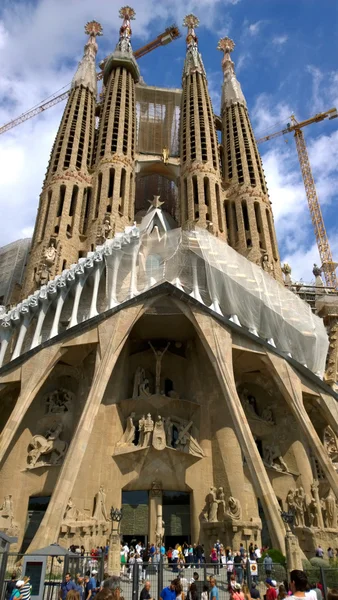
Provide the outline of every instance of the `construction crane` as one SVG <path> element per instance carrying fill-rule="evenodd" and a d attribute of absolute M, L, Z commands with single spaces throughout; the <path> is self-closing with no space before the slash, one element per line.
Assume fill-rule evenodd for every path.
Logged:
<path fill-rule="evenodd" d="M 4 133 L 33 117 L 50 108 L 68 98 L 70 89 L 66 89 L 68 90 L 58 95 L 54 95 L 42 103 L 34 107 L 8 123 L 0 127 L 0 134 Z M 144 56 L 153 50 L 161 46 L 164 46 L 179 38 L 181 34 L 177 26 L 173 25 L 166 29 L 163 33 L 147 44 L 134 52 L 134 57 L 138 59 Z M 97 75 L 97 80 L 101 80 L 103 77 L 103 71 L 100 71 Z M 106 60 L 99 64 L 105 64 Z"/>
<path fill-rule="evenodd" d="M 336 107 L 324 112 L 320 113 L 309 119 L 298 122 L 293 114 L 291 117 L 291 122 L 287 124 L 287 128 L 261 138 L 257 139 L 257 143 L 261 143 L 289 133 L 294 132 L 295 141 L 303 179 L 312 222 L 314 228 L 317 245 L 322 265 L 322 270 L 325 278 L 326 286 L 337 289 L 337 279 L 335 271 L 337 264 L 333 260 L 331 249 L 326 231 L 310 163 L 304 136 L 302 129 L 310 124 L 323 121 L 327 118 L 330 120 L 338 117 L 338 113 Z"/>

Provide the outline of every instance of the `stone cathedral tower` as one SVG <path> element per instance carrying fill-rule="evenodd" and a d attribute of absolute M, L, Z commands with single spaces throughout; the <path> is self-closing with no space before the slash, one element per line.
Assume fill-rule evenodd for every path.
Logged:
<path fill-rule="evenodd" d="M 245 101 L 230 56 L 234 44 L 227 38 L 222 40 L 224 76 L 221 119 L 214 118 L 195 30 L 199 20 L 191 14 L 184 19 L 188 31 L 182 90 L 148 86 L 141 80 L 130 43 L 134 10 L 125 6 L 120 12 L 123 22 L 116 50 L 103 62 L 103 91 L 96 99 L 96 39 L 102 27 L 94 21 L 85 26 L 89 39 L 74 79 L 52 153 L 41 197 L 22 303 L 0 313 L 0 529 L 17 538 L 19 552 L 45 547 L 55 540 L 67 548 L 72 544 L 91 548 L 116 542 L 119 562 L 120 546 L 111 532 L 110 507 L 123 507 L 121 530 L 124 540 L 163 541 L 167 547 L 179 541 L 198 542 L 211 547 L 217 538 L 232 548 L 251 543 L 273 547 L 288 553 L 289 567 L 301 567 L 301 556 L 313 556 L 318 543 L 334 544 L 338 534 L 338 481 L 337 470 L 338 440 L 337 393 L 322 380 L 329 343 L 323 322 L 301 299 L 281 284 L 278 251 L 264 176 Z M 294 535 L 285 529 L 280 510 L 296 512 Z M 223 128 L 220 154 L 214 122 Z M 337 382 L 336 362 L 329 364 L 332 377 Z"/>
<path fill-rule="evenodd" d="M 221 238 L 225 238 L 225 217 L 221 199 L 222 193 L 220 173 L 217 136 L 211 102 L 208 91 L 206 74 L 201 55 L 198 49 L 198 41 L 194 28 L 198 26 L 199 20 L 193 15 L 188 15 L 183 22 L 188 27 L 187 44 L 187 52 L 183 72 L 183 88 L 181 110 L 180 152 L 181 164 L 181 221 L 183 226 L 190 226 L 194 223 L 201 227 L 205 227 Z"/>
<path fill-rule="evenodd" d="M 90 36 L 84 50 L 84 54 L 72 82 L 69 98 L 65 109 L 52 151 L 41 195 L 23 291 L 25 296 L 73 263 L 77 261 L 82 251 L 88 251 L 85 235 L 88 219 L 88 208 L 91 202 L 92 192 L 92 181 L 91 170 L 93 158 L 97 82 L 95 61 L 98 48 L 95 37 L 102 34 L 101 25 L 93 21 L 86 25 L 85 32 Z"/>
<path fill-rule="evenodd" d="M 282 282 L 282 275 L 279 254 L 270 201 L 268 196 L 267 187 L 261 160 L 253 132 L 247 108 L 247 104 L 234 71 L 234 64 L 230 56 L 235 46 L 233 41 L 227 37 L 220 40 L 218 49 L 224 52 L 222 64 L 224 75 L 221 109 L 222 127 L 222 158 L 224 183 L 226 190 L 225 212 L 227 225 L 228 243 L 239 252 L 252 261 L 260 265 L 278 280 Z"/>

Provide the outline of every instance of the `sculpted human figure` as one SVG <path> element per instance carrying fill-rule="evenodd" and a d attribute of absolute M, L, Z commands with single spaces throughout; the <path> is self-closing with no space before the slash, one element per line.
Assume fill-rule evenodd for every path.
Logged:
<path fill-rule="evenodd" d="M 294 490 L 289 490 L 286 499 L 288 507 L 288 511 L 294 513 L 296 508 L 295 499 L 294 500 L 295 492 Z"/>
<path fill-rule="evenodd" d="M 52 239 L 51 238 L 49 247 L 45 250 L 44 257 L 45 263 L 47 267 L 49 267 L 53 265 L 55 261 L 57 252 L 56 247 L 56 243 L 54 239 Z"/>
<path fill-rule="evenodd" d="M 139 436 L 138 447 L 142 447 L 144 442 L 144 428 L 146 420 L 145 419 L 145 415 L 142 415 L 141 419 L 139 421 Z"/>
<path fill-rule="evenodd" d="M 68 447 L 68 443 L 59 439 L 63 429 L 62 423 L 59 423 L 48 430 L 45 435 L 34 435 L 29 445 L 27 458 L 28 468 L 33 468 L 39 466 L 47 466 L 60 464 L 61 461 Z M 42 455 L 50 455 L 49 460 L 44 461 L 40 460 Z"/>
<path fill-rule="evenodd" d="M 297 489 L 294 494 L 295 514 L 295 525 L 299 527 L 304 527 L 305 524 L 304 519 L 304 503 L 305 497 L 303 488 L 302 487 L 298 489 Z"/>
<path fill-rule="evenodd" d="M 263 410 L 261 416 L 262 419 L 268 422 L 273 424 L 274 422 L 273 414 L 271 406 L 266 406 Z"/>
<path fill-rule="evenodd" d="M 154 423 L 151 417 L 152 416 L 149 412 L 145 421 L 144 428 L 144 438 L 143 447 L 145 447 L 149 446 L 151 441 L 151 437 L 154 427 Z"/>
<path fill-rule="evenodd" d="M 224 519 L 226 511 L 225 499 L 224 488 L 219 486 L 217 494 L 218 505 L 217 518 L 219 522 L 222 522 Z"/>
<path fill-rule="evenodd" d="M 50 278 L 50 273 L 48 268 L 46 264 L 44 263 L 42 264 L 41 264 L 38 270 L 35 275 L 35 280 L 36 284 L 41 286 L 47 284 Z"/>
<path fill-rule="evenodd" d="M 121 439 L 118 443 L 117 445 L 119 446 L 124 445 L 129 445 L 133 444 L 135 437 L 135 426 L 133 420 L 135 416 L 135 412 L 132 412 L 130 416 L 127 419 L 126 429 L 125 430 Z"/>
<path fill-rule="evenodd" d="M 240 501 L 234 497 L 230 496 L 228 502 L 229 510 L 228 508 L 228 513 L 232 518 L 236 520 L 240 520 L 242 515 Z"/>
<path fill-rule="evenodd" d="M 331 489 L 330 489 L 329 493 L 326 497 L 324 501 L 325 511 L 325 526 L 328 528 L 337 528 L 337 513 L 336 500 L 334 495 Z"/>
<path fill-rule="evenodd" d="M 12 496 L 10 493 L 9 495 L 8 495 L 4 497 L 4 501 L 1 507 L 0 508 L 0 527 L 8 529 L 7 528 L 12 526 L 14 517 L 14 512 Z"/>
<path fill-rule="evenodd" d="M 264 458 L 266 463 L 271 467 L 284 472 L 288 472 L 288 468 L 282 456 L 281 451 L 278 445 L 272 445 L 267 444 L 265 447 Z"/>
<path fill-rule="evenodd" d="M 217 492 L 216 488 L 212 486 L 209 493 L 208 498 L 208 521 L 211 522 L 217 522 L 218 503 L 217 498 Z"/>
<path fill-rule="evenodd" d="M 165 427 L 166 441 L 166 445 L 170 447 L 172 447 L 173 435 L 173 424 L 169 416 L 165 421 Z"/>
<path fill-rule="evenodd" d="M 310 527 L 318 527 L 318 514 L 317 505 L 316 501 L 314 497 L 311 497 L 310 503 L 308 505 L 308 509 L 309 521 Z"/>
<path fill-rule="evenodd" d="M 92 518 L 98 521 L 108 521 L 109 519 L 108 514 L 106 508 L 106 495 L 103 486 L 101 485 L 99 489 L 99 491 L 95 496 L 95 508 L 94 513 Z"/>
<path fill-rule="evenodd" d="M 166 446 L 166 437 L 164 427 L 164 423 L 161 416 L 159 415 L 154 425 L 153 438 L 152 442 L 154 447 L 158 450 L 163 450 Z"/>
<path fill-rule="evenodd" d="M 157 350 L 153 347 L 152 343 L 149 341 L 148 343 L 154 353 L 156 361 L 155 372 L 156 375 L 155 380 L 155 391 L 156 395 L 161 393 L 160 387 L 161 387 L 160 383 L 161 379 L 161 364 L 163 356 L 168 349 L 170 345 L 169 341 L 166 347 L 163 351 Z"/>
<path fill-rule="evenodd" d="M 145 373 L 144 368 L 139 366 L 136 370 L 134 378 L 133 393 L 132 398 L 137 398 L 140 394 L 140 387 L 143 382 L 145 378 Z"/>

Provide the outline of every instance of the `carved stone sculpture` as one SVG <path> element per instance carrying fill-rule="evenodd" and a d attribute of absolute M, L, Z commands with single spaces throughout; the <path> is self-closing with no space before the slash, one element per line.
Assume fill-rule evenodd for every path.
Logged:
<path fill-rule="evenodd" d="M 224 490 L 223 486 L 218 488 L 217 497 L 218 503 L 217 518 L 218 522 L 223 522 L 225 517 L 226 510 L 225 497 Z"/>
<path fill-rule="evenodd" d="M 52 413 L 55 414 L 67 412 L 69 411 L 71 402 L 74 398 L 74 394 L 63 388 L 60 388 L 56 390 L 47 395 L 46 400 L 46 404 L 48 413 Z"/>
<path fill-rule="evenodd" d="M 257 417 L 256 405 L 256 401 L 255 397 L 251 394 L 249 392 L 246 388 L 244 388 L 240 395 L 240 398 L 242 402 L 244 410 L 248 415 L 249 416 L 251 415 Z"/>
<path fill-rule="evenodd" d="M 53 466 L 61 464 L 68 447 L 67 442 L 59 439 L 63 429 L 62 423 L 59 423 L 47 431 L 45 435 L 34 435 L 28 447 L 27 466 L 28 469 L 37 468 L 43 466 Z"/>
<path fill-rule="evenodd" d="M 12 495 L 10 494 L 4 497 L 4 501 L 0 509 L 0 529 L 7 529 L 12 526 L 14 517 L 13 502 Z"/>
<path fill-rule="evenodd" d="M 102 521 L 109 521 L 109 517 L 106 508 L 106 495 L 103 486 L 100 486 L 98 493 L 95 496 L 95 506 L 94 513 L 92 519 L 93 519 L 99 522 Z"/>
<path fill-rule="evenodd" d="M 334 432 L 330 426 L 325 428 L 324 435 L 324 446 L 330 459 L 331 459 L 332 463 L 336 470 L 338 470 L 338 442 L 337 437 Z"/>
<path fill-rule="evenodd" d="M 51 238 L 49 247 L 45 250 L 44 257 L 44 261 L 48 269 L 50 267 L 54 264 L 56 258 L 57 252 L 56 247 L 56 243 L 55 239 Z"/>
<path fill-rule="evenodd" d="M 154 426 L 152 442 L 153 447 L 157 450 L 163 450 L 166 446 L 166 436 L 164 427 L 164 423 L 161 416 L 158 416 Z"/>
<path fill-rule="evenodd" d="M 77 509 L 71 497 L 70 497 L 68 501 L 64 515 L 64 521 L 76 521 L 85 520 L 86 517 Z"/>
<path fill-rule="evenodd" d="M 35 283 L 40 286 L 47 285 L 50 279 L 50 272 L 46 263 L 42 263 L 35 274 Z"/>
<path fill-rule="evenodd" d="M 308 503 L 308 507 L 309 523 L 310 527 L 317 527 L 319 526 L 318 521 L 318 513 L 317 504 L 315 499 L 312 495 L 309 505 Z"/>
<path fill-rule="evenodd" d="M 242 516 L 242 514 L 241 505 L 239 500 L 231 496 L 230 497 L 228 503 L 228 514 L 235 520 L 240 520 Z"/>
<path fill-rule="evenodd" d="M 273 267 L 269 260 L 268 254 L 264 253 L 262 257 L 262 268 L 263 270 L 271 275 L 273 274 Z"/>
<path fill-rule="evenodd" d="M 19 532 L 19 528 L 18 524 L 14 520 L 14 513 L 13 498 L 11 494 L 4 496 L 4 501 L 0 509 L 0 530 L 5 532 L 10 536 L 18 536 Z"/>
<path fill-rule="evenodd" d="M 150 445 L 152 433 L 154 429 L 154 423 L 151 417 L 151 413 L 148 413 L 145 421 L 144 428 L 144 438 L 143 447 L 146 447 Z"/>
<path fill-rule="evenodd" d="M 288 472 L 288 468 L 282 456 L 281 451 L 278 445 L 272 445 L 267 444 L 264 449 L 264 460 L 267 465 L 272 468 L 276 470 L 284 472 Z"/>
<path fill-rule="evenodd" d="M 134 411 L 127 419 L 127 421 L 126 428 L 120 441 L 119 441 L 117 445 L 119 446 L 132 445 L 135 439 L 135 426 L 133 420 L 135 416 L 135 415 Z"/>
<path fill-rule="evenodd" d="M 324 525 L 323 518 L 319 496 L 319 484 L 318 480 L 314 480 L 312 484 L 311 485 L 311 493 L 314 500 L 314 505 L 316 512 L 316 517 L 314 526 L 316 526 L 322 529 Z"/>
<path fill-rule="evenodd" d="M 285 277 L 284 282 L 286 286 L 288 286 L 292 285 L 291 274 L 292 271 L 290 266 L 288 263 L 284 263 L 281 269 Z"/>
<path fill-rule="evenodd" d="M 262 420 L 263 420 L 269 423 L 274 424 L 274 421 L 273 414 L 271 406 L 266 406 L 263 410 L 261 416 Z"/>
<path fill-rule="evenodd" d="M 140 394 L 140 387 L 144 381 L 145 379 L 145 372 L 144 368 L 139 366 L 136 370 L 134 378 L 133 393 L 132 398 L 137 398 Z"/>
<path fill-rule="evenodd" d="M 295 526 L 302 527 L 304 527 L 305 523 L 304 519 L 305 501 L 305 494 L 304 490 L 301 486 L 300 488 L 296 490 L 294 494 L 295 516 Z"/>
<path fill-rule="evenodd" d="M 173 424 L 170 417 L 168 417 L 165 421 L 165 427 L 166 441 L 166 445 L 170 447 L 172 447 L 173 437 Z"/>
<path fill-rule="evenodd" d="M 102 224 L 98 228 L 96 241 L 98 245 L 102 245 L 106 240 L 111 238 L 112 236 L 112 228 L 110 222 L 110 217 L 106 215 Z"/>
<path fill-rule="evenodd" d="M 144 441 L 144 433 L 145 419 L 145 415 L 142 415 L 141 419 L 139 421 L 139 434 L 138 447 L 143 447 Z"/>
<path fill-rule="evenodd" d="M 168 349 L 170 345 L 169 341 L 166 347 L 163 351 L 159 350 L 156 350 L 153 346 L 150 341 L 148 343 L 154 353 L 156 362 L 155 369 L 155 393 L 160 395 L 161 391 L 160 386 L 161 378 L 161 364 L 163 356 Z"/>
<path fill-rule="evenodd" d="M 288 493 L 286 499 L 286 500 L 288 507 L 288 511 L 293 513 L 294 515 L 296 508 L 295 500 L 294 498 L 295 494 L 295 490 L 290 489 Z"/>
<path fill-rule="evenodd" d="M 211 522 L 217 522 L 218 503 L 217 496 L 217 492 L 216 487 L 211 486 L 207 501 L 208 507 L 208 521 Z"/>
<path fill-rule="evenodd" d="M 155 535 L 156 539 L 156 546 L 159 547 L 162 545 L 164 539 L 165 531 L 165 523 L 163 519 L 162 518 L 162 505 L 158 506 L 157 519 Z"/>
<path fill-rule="evenodd" d="M 326 497 L 323 502 L 324 506 L 324 521 L 325 527 L 330 528 L 337 528 L 337 512 L 336 499 L 331 489 L 330 489 L 329 493 Z"/>

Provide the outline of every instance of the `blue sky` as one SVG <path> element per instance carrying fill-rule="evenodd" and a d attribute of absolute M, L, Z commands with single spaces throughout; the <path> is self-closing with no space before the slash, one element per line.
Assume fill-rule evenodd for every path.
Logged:
<path fill-rule="evenodd" d="M 179 0 L 135 0 L 136 20 L 133 24 L 133 48 L 138 48 L 176 21 L 182 30 L 182 38 L 139 60 L 142 75 L 149 85 L 179 87 L 185 51 L 185 31 L 181 24 L 184 14 L 193 11 L 200 19 L 199 43 L 206 69 L 215 112 L 218 114 L 222 80 L 221 53 L 216 50 L 218 39 L 226 34 L 236 42 L 233 59 L 248 105 L 256 135 L 260 136 L 284 127 L 292 110 L 300 120 L 338 104 L 338 3 L 334 0 L 204 0 L 187 0 L 184 4 Z M 105 35 L 99 40 L 99 58 L 106 56 L 115 46 L 119 27 L 118 10 L 123 3 L 110 0 L 2 0 L 0 11 L 0 124 L 4 123 L 33 106 L 70 81 L 82 52 L 85 39 L 83 25 L 94 17 L 102 23 Z M 0 223 L 0 245 L 31 234 L 45 170 L 64 105 L 60 104 L 0 137 L 0 206 L 3 216 Z M 312 280 L 312 264 L 319 261 L 293 139 L 290 135 L 288 144 L 281 138 L 260 146 L 274 213 L 282 260 L 291 262 L 294 279 Z M 313 125 L 304 130 L 333 253 L 338 261 L 338 120 Z"/>

